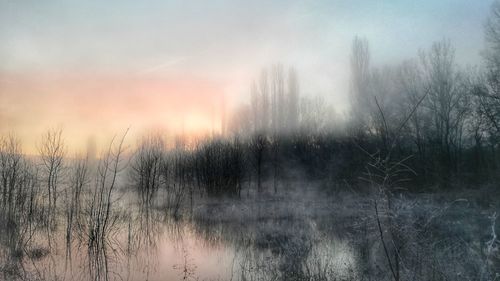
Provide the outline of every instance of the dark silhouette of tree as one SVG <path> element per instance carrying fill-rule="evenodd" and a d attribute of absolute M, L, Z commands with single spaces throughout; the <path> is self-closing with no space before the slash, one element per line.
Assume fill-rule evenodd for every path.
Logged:
<path fill-rule="evenodd" d="M 252 159 L 253 166 L 256 172 L 257 182 L 257 191 L 260 193 L 262 190 L 262 183 L 263 171 L 264 157 L 268 144 L 267 140 L 265 136 L 261 134 L 257 134 L 251 137 L 249 144 L 249 148 Z"/>

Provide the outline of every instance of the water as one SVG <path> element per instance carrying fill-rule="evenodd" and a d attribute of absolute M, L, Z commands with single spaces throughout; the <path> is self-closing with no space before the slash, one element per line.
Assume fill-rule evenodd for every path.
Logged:
<path fill-rule="evenodd" d="M 4 280 L 242 280 L 358 280 L 371 276 L 376 280 L 391 280 L 391 276 L 380 238 L 372 206 L 373 197 L 366 195 L 320 193 L 316 188 L 309 189 L 282 191 L 278 194 L 243 194 L 241 198 L 195 198 L 192 208 L 186 199 L 178 217 L 159 203 L 163 198 L 161 194 L 150 204 L 141 204 L 130 191 L 124 191 L 113 200 L 111 223 L 104 238 L 90 243 L 88 210 L 84 207 L 68 238 L 65 208 L 58 210 L 56 228 L 49 230 L 39 226 L 24 251 L 14 258 L 4 242 L 2 249 L 2 271 Z M 488 238 L 488 219 L 482 219 L 480 208 L 462 202 L 446 203 L 447 209 L 423 196 L 417 202 L 406 199 L 395 202 L 400 218 L 392 217 L 399 229 L 392 229 L 381 202 L 380 214 L 385 240 L 406 245 L 400 249 L 402 264 L 400 268 L 401 274 L 429 277 L 436 273 L 452 275 L 459 268 L 471 267 L 470 272 L 459 271 L 465 279 L 482 270 L 481 252 L 470 251 L 471 245 L 480 248 Z M 431 218 L 437 211 L 447 212 L 435 221 L 425 221 L 432 226 L 427 234 L 406 230 L 423 219 Z M 447 269 L 433 268 L 434 263 L 447 261 Z M 468 241 L 461 244 L 456 241 Z"/>

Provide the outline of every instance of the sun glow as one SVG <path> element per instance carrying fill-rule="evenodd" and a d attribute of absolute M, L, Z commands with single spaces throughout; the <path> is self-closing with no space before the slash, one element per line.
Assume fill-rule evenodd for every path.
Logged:
<path fill-rule="evenodd" d="M 102 142 L 113 135 L 130 128 L 133 136 L 148 130 L 161 130 L 173 135 L 177 134 L 197 136 L 221 132 L 221 117 L 224 110 L 222 101 L 224 90 L 222 86 L 209 80 L 196 77 L 182 76 L 159 77 L 139 75 L 109 75 L 71 74 L 56 75 L 34 73 L 27 75 L 1 74 L 0 89 L 0 133 L 15 131 L 24 142 L 24 152 L 32 154 L 37 154 L 36 143 L 44 131 L 57 125 L 63 129 L 67 145 L 70 150 L 79 151 L 84 150 L 90 137 Z"/>

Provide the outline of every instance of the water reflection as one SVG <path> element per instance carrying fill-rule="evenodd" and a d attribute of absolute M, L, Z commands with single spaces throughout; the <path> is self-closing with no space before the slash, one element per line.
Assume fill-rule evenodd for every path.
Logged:
<path fill-rule="evenodd" d="M 52 232 L 51 248 L 40 248 L 26 257 L 14 259 L 4 265 L 4 279 L 45 280 L 61 279 L 70 280 L 290 280 L 302 280 L 313 274 L 319 274 L 335 265 L 330 262 L 332 253 L 341 251 L 345 258 L 336 258 L 352 261 L 347 244 L 321 233 L 311 220 L 303 218 L 287 218 L 277 219 L 266 217 L 259 217 L 252 221 L 229 221 L 218 216 L 200 218 L 186 217 L 180 219 L 170 216 L 150 205 L 130 204 L 127 209 L 115 210 L 109 219 L 112 223 L 105 237 L 87 221 L 82 228 L 76 227 L 72 230 L 71 243 L 67 242 L 67 228 Z M 23 274 L 9 273 L 6 267 L 16 265 L 22 268 Z M 48 244 L 44 233 L 37 233 L 35 240 L 41 245 Z M 86 215 L 96 216 L 100 207 L 94 204 L 96 209 Z M 197 212 L 206 212 L 201 205 Z M 10 253 L 5 256 L 17 257 Z M 63 222 L 62 216 L 58 221 Z"/>
<path fill-rule="evenodd" d="M 305 197 L 300 201 L 264 200 L 250 196 L 240 199 L 229 198 L 223 199 L 198 198 L 192 210 L 189 205 L 179 210 L 181 216 L 166 212 L 162 206 L 162 193 L 157 193 L 156 200 L 140 201 L 137 197 L 118 192 L 109 199 L 99 188 L 81 197 L 81 214 L 73 217 L 73 227 L 68 228 L 68 212 L 59 212 L 55 220 L 55 229 L 34 218 L 7 222 L 2 231 L 1 257 L 3 280 L 239 280 L 359 280 L 371 275 L 377 280 L 386 280 L 387 275 L 374 220 L 368 208 L 356 208 L 358 203 L 346 201 L 339 205 L 332 197 L 316 198 Z M 417 254 L 401 251 L 408 268 L 420 268 L 422 277 L 430 275 L 428 266 L 439 253 L 428 252 L 427 259 L 423 250 Z M 404 237 L 419 251 L 417 243 L 424 241 L 421 234 L 418 238 Z M 443 241 L 444 234 L 438 237 L 436 229 L 425 241 Z M 106 220 L 106 211 L 109 201 L 112 205 L 105 228 L 96 220 Z M 110 187 L 108 180 L 103 180 L 106 192 Z M 313 205 L 306 200 L 315 200 Z"/>

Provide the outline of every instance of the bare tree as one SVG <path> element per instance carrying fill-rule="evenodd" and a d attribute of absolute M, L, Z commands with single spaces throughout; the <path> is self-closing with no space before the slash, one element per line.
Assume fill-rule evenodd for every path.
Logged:
<path fill-rule="evenodd" d="M 140 197 L 140 202 L 149 208 L 156 194 L 160 187 L 161 181 L 161 175 L 160 171 L 162 166 L 162 162 L 164 157 L 164 153 L 165 145 L 160 135 L 149 135 L 142 139 L 132 161 L 130 178 L 134 183 L 136 189 Z"/>
<path fill-rule="evenodd" d="M 446 40 L 434 43 L 431 48 L 427 53 L 421 52 L 421 60 L 424 71 L 424 86 L 428 92 L 428 98 L 424 104 L 429 110 L 432 120 L 432 136 L 428 136 L 437 144 L 441 165 L 444 170 L 442 175 L 445 182 L 449 182 L 447 177 L 448 167 L 452 167 L 457 168 L 456 164 L 460 156 L 462 145 L 464 124 L 469 112 L 468 101 L 467 86 L 464 82 L 464 74 L 457 70 L 454 59 L 455 52 L 449 41 Z"/>
<path fill-rule="evenodd" d="M 22 163 L 22 155 L 19 140 L 12 134 L 8 136 L 0 138 L 0 173 L 2 189 L 2 208 L 4 212 L 9 213 L 12 211 L 13 204 L 12 203 L 14 199 L 16 185 Z"/>
<path fill-rule="evenodd" d="M 196 178 L 200 188 L 205 191 L 208 196 L 219 196 L 223 195 L 240 196 L 241 189 L 244 176 L 243 172 L 244 163 L 243 152 L 243 148 L 238 138 L 233 139 L 235 140 L 230 141 L 219 139 L 212 140 L 208 142 L 199 144 L 196 149 L 194 158 L 196 173 Z"/>
<path fill-rule="evenodd" d="M 492 137 L 492 141 L 496 144 L 499 142 L 500 136 L 500 1 L 495 1 L 491 8 L 491 13 L 485 26 L 486 44 L 486 49 L 483 54 L 486 66 L 485 77 L 485 87 L 477 88 L 475 92 L 479 105 L 478 111 L 480 115 L 485 121 L 487 133 Z"/>
<path fill-rule="evenodd" d="M 426 91 L 424 86 L 423 79 L 420 67 L 416 61 L 406 61 L 399 67 L 398 80 L 403 99 L 401 101 L 401 110 L 404 111 L 399 114 L 403 114 L 413 108 L 414 108 Z M 415 145 L 418 157 L 421 163 L 425 163 L 427 150 L 425 135 L 425 129 L 428 122 L 428 118 L 424 107 L 417 107 L 410 119 L 407 126 L 410 136 Z"/>
<path fill-rule="evenodd" d="M 274 192 L 276 195 L 278 188 L 278 187 L 281 177 L 281 154 L 280 156 L 281 150 L 281 135 L 277 133 L 272 137 L 270 148 L 271 146 L 272 156 L 273 180 L 273 186 Z"/>
<path fill-rule="evenodd" d="M 294 67 L 290 67 L 288 73 L 288 105 L 286 110 L 288 126 L 289 130 L 295 130 L 298 128 L 299 114 L 299 108 L 300 90 L 299 81 L 298 77 L 297 72 Z"/>
<path fill-rule="evenodd" d="M 261 115 L 255 116 L 253 114 L 253 110 L 250 106 L 246 105 L 242 105 L 236 109 L 233 113 L 228 125 L 228 130 L 234 135 L 247 135 L 252 132 L 261 131 L 260 123 Z"/>
<path fill-rule="evenodd" d="M 260 193 L 262 190 L 262 175 L 263 171 L 264 157 L 267 146 L 267 138 L 263 135 L 259 134 L 253 136 L 249 143 L 249 149 L 251 154 L 253 166 L 256 171 L 257 177 L 257 191 Z"/>
<path fill-rule="evenodd" d="M 60 129 L 50 129 L 43 135 L 41 143 L 38 148 L 42 163 L 44 173 L 46 177 L 46 184 L 48 195 L 48 207 L 50 213 L 57 209 L 57 189 L 64 166 L 63 162 L 66 150 L 64 140 L 62 137 L 63 130 L 59 128 Z M 49 213 L 49 220 L 52 224 L 54 219 Z"/>
<path fill-rule="evenodd" d="M 72 203 L 71 203 L 74 215 L 77 224 L 79 227 L 81 223 L 80 219 L 81 207 L 81 200 L 82 192 L 85 192 L 88 184 L 90 183 L 88 162 L 89 156 L 87 155 L 86 157 L 78 158 L 75 161 L 73 166 L 72 173 L 71 183 L 73 188 L 72 193 Z"/>
<path fill-rule="evenodd" d="M 284 126 L 284 107 L 286 106 L 285 101 L 285 78 L 283 66 L 282 64 L 276 64 L 272 66 L 271 76 L 270 77 L 271 81 L 272 101 L 271 105 L 272 111 L 272 124 L 273 134 L 281 133 Z"/>
<path fill-rule="evenodd" d="M 259 131 L 261 126 L 260 121 L 260 115 L 262 114 L 262 110 L 261 106 L 262 100 L 259 96 L 259 93 L 257 85 L 255 81 L 254 81 L 251 86 L 251 103 L 252 125 L 254 134 L 258 132 Z"/>
<path fill-rule="evenodd" d="M 368 115 L 367 125 L 369 126 L 369 132 L 379 137 L 382 143 L 381 148 L 387 151 L 389 138 L 394 132 L 394 128 L 392 128 L 392 124 L 396 124 L 401 112 L 398 112 L 398 105 L 401 97 L 396 81 L 397 72 L 395 68 L 390 66 L 386 66 L 380 69 L 374 69 L 371 76 L 369 94 L 372 101 L 365 109 L 365 110 Z M 380 109 L 383 109 L 384 114 L 379 114 Z"/>
<path fill-rule="evenodd" d="M 269 88 L 268 75 L 266 70 L 265 69 L 261 72 L 259 89 L 260 91 L 260 100 L 261 98 L 260 106 L 262 109 L 261 113 L 260 122 L 261 123 L 260 127 L 263 132 L 267 132 L 269 128 L 270 118 L 271 117 L 270 112 L 270 105 Z"/>
<path fill-rule="evenodd" d="M 90 201 L 86 211 L 86 226 L 88 254 L 88 265 L 90 274 L 93 280 L 109 280 L 109 267 L 107 247 L 110 243 L 108 239 L 109 235 L 115 230 L 117 221 L 116 215 L 113 210 L 114 192 L 117 186 L 117 180 L 118 174 L 126 168 L 126 163 L 123 163 L 123 154 L 124 152 L 123 143 L 128 130 L 117 143 L 114 137 L 107 150 L 100 158 L 93 190 L 90 191 Z"/>
<path fill-rule="evenodd" d="M 353 123 L 354 129 L 361 132 L 366 129 L 367 118 L 366 113 L 371 100 L 369 96 L 370 66 L 370 55 L 368 42 L 366 38 L 361 38 L 356 36 L 353 41 L 352 45 L 350 62 L 351 66 L 351 73 L 350 92 Z"/>
<path fill-rule="evenodd" d="M 2 189 L 0 201 L 1 206 L 0 213 L 0 224 L 5 227 L 0 228 L 0 243 L 7 251 L 9 261 L 13 261 L 12 265 L 16 267 L 21 266 L 22 257 L 32 244 L 32 239 L 41 223 L 39 219 L 41 214 L 43 214 L 44 207 L 40 199 L 40 191 L 38 183 L 38 172 L 35 166 L 23 156 L 21 149 L 21 144 L 17 138 L 13 134 L 6 136 L 0 136 L 0 177 Z M 13 277 L 8 277 L 4 276 L 7 280 Z M 4 270 L 3 274 L 7 274 Z"/>
<path fill-rule="evenodd" d="M 327 126 L 327 122 L 331 122 L 333 118 L 331 117 L 334 112 L 326 103 L 322 96 L 317 96 L 313 97 L 302 97 L 301 100 L 299 110 L 300 111 L 299 126 L 301 133 L 306 134 L 316 134 L 324 130 Z"/>
<path fill-rule="evenodd" d="M 82 203 L 82 194 L 88 191 L 87 188 L 90 182 L 88 163 L 88 154 L 85 158 L 77 155 L 70 168 L 70 179 L 68 188 L 64 190 L 65 196 L 66 233 L 66 261 L 69 261 L 71 266 L 72 253 L 71 253 L 73 237 L 73 232 L 78 229 L 77 234 L 81 234 L 83 229 L 83 221 L 81 205 Z M 84 237 L 79 236 L 80 239 Z"/>

